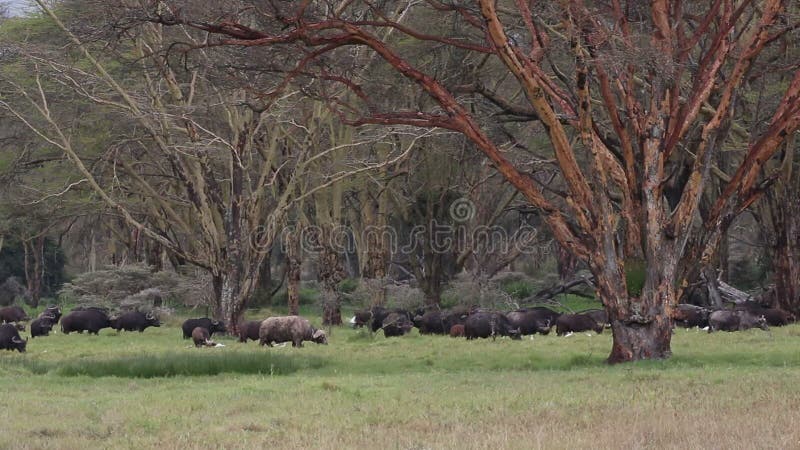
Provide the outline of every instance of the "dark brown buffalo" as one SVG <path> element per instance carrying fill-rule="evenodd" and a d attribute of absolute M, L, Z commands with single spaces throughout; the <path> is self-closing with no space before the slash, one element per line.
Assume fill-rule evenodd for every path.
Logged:
<path fill-rule="evenodd" d="M 4 349 L 12 351 L 16 350 L 23 354 L 26 350 L 27 340 L 22 340 L 15 326 L 11 324 L 2 324 L 0 327 L 0 349 Z"/>
<path fill-rule="evenodd" d="M 62 312 L 61 308 L 55 305 L 51 305 L 46 307 L 46 309 L 41 313 L 40 313 L 39 317 L 51 316 L 54 318 L 51 320 L 53 324 L 57 324 L 62 316 Z"/>
<path fill-rule="evenodd" d="M 718 310 L 710 314 L 709 321 L 709 333 L 716 331 L 742 331 L 757 327 L 768 332 L 768 325 L 766 320 L 763 316 L 754 314 L 749 311 L 743 310 Z"/>
<path fill-rule="evenodd" d="M 592 316 L 585 314 L 564 314 L 559 317 L 556 322 L 556 331 L 558 336 L 562 336 L 568 333 L 588 331 L 592 330 L 599 334 L 603 332 L 604 326 L 596 321 Z"/>
<path fill-rule="evenodd" d="M 712 311 L 706 308 L 688 304 L 680 304 L 673 310 L 672 315 L 673 323 L 678 326 L 689 328 L 697 327 L 704 328 L 708 326 L 709 317 Z"/>
<path fill-rule="evenodd" d="M 15 305 L 4 307 L 5 308 L 0 308 L 0 322 L 5 323 L 15 323 L 30 320 L 23 308 L 22 307 Z"/>
<path fill-rule="evenodd" d="M 610 326 L 610 323 L 606 309 L 594 309 L 592 310 L 582 311 L 582 313 L 587 315 L 591 317 L 599 324 L 606 328 Z"/>
<path fill-rule="evenodd" d="M 380 305 L 375 305 L 368 309 L 357 311 L 352 319 L 350 319 L 350 324 L 355 328 L 359 328 L 368 325 L 372 332 L 376 332 L 381 329 L 382 329 L 384 321 L 388 315 L 394 313 L 406 316 L 410 322 L 413 316 L 410 312 L 400 308 L 388 309 Z"/>
<path fill-rule="evenodd" d="M 477 308 L 471 308 L 464 306 L 458 306 L 453 308 L 445 310 L 433 310 L 414 317 L 414 324 L 419 330 L 420 334 L 437 334 L 444 335 L 448 334 L 453 325 L 464 324 L 471 313 L 477 312 Z"/>
<path fill-rule="evenodd" d="M 56 323 L 56 319 L 55 315 L 43 313 L 36 319 L 31 322 L 30 327 L 31 338 L 39 336 L 48 336 L 53 327 Z"/>
<path fill-rule="evenodd" d="M 213 346 L 217 344 L 210 340 L 210 334 L 207 328 L 200 327 L 195 327 L 192 331 L 191 336 L 194 343 L 195 347 L 208 346 Z"/>
<path fill-rule="evenodd" d="M 258 341 L 259 339 L 259 330 L 262 322 L 260 319 L 255 321 L 247 321 L 240 324 L 239 329 L 239 342 L 245 343 L 249 340 Z"/>
<path fill-rule="evenodd" d="M 401 336 L 406 334 L 413 328 L 413 324 L 407 314 L 393 312 L 386 316 L 382 323 L 382 327 L 385 337 Z"/>
<path fill-rule="evenodd" d="M 84 330 L 90 333 L 98 334 L 101 329 L 112 327 L 112 322 L 106 313 L 102 309 L 98 309 L 86 308 L 88 309 L 73 310 L 62 318 L 61 323 L 62 332 L 66 334 L 75 331 L 82 334 Z"/>
<path fill-rule="evenodd" d="M 112 328 L 118 331 L 122 330 L 143 332 L 147 327 L 160 327 L 161 324 L 158 318 L 151 312 L 145 313 L 137 311 L 131 311 L 123 314 L 114 320 L 112 322 Z"/>
<path fill-rule="evenodd" d="M 747 301 L 736 304 L 734 310 L 739 311 L 746 311 L 757 316 L 762 316 L 766 319 L 768 326 L 784 326 L 789 324 L 795 322 L 795 315 L 777 308 L 769 308 L 756 301 Z"/>
<path fill-rule="evenodd" d="M 766 319 L 768 326 L 783 326 L 787 325 L 796 321 L 796 317 L 792 314 L 783 310 L 776 308 L 766 308 L 759 313 Z"/>
<path fill-rule="evenodd" d="M 538 333 L 544 335 L 548 335 L 551 329 L 560 314 L 547 308 L 537 307 L 536 308 L 522 309 L 506 313 L 506 316 L 511 323 L 512 327 L 519 328 L 521 335 L 526 336 Z"/>
<path fill-rule="evenodd" d="M 196 327 L 204 328 L 209 331 L 210 334 L 219 333 L 226 333 L 227 331 L 224 322 L 213 320 L 209 318 L 198 318 L 194 319 L 188 319 L 182 323 L 183 338 L 185 339 L 189 338 Z"/>
<path fill-rule="evenodd" d="M 450 337 L 456 338 L 459 337 L 464 337 L 465 335 L 465 326 L 461 324 L 457 324 L 452 326 L 449 333 Z"/>
<path fill-rule="evenodd" d="M 469 316 L 466 320 L 464 327 L 465 337 L 469 340 L 479 338 L 486 338 L 491 337 L 494 339 L 498 336 L 508 336 L 516 340 L 521 339 L 519 328 L 513 327 L 507 317 L 502 312 L 477 312 Z"/>

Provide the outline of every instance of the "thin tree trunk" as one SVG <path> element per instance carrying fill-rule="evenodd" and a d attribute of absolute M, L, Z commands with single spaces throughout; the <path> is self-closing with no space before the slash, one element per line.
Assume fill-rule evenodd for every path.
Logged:
<path fill-rule="evenodd" d="M 301 256 L 300 241 L 297 232 L 287 233 L 286 251 L 287 265 L 286 273 L 287 281 L 288 307 L 289 315 L 299 315 L 300 291 L 300 286 L 302 262 Z"/>
<path fill-rule="evenodd" d="M 323 291 L 323 325 L 339 325 L 342 323 L 341 312 L 341 296 L 338 285 L 344 279 L 344 270 L 342 266 L 340 256 L 330 246 L 324 245 L 319 264 L 319 276 Z"/>
<path fill-rule="evenodd" d="M 559 279 L 561 282 L 574 279 L 578 263 L 578 259 L 562 246 L 558 244 L 554 244 L 557 246 L 557 264 Z"/>
<path fill-rule="evenodd" d="M 773 264 L 775 287 L 778 306 L 784 310 L 800 315 L 800 199 L 784 197 L 786 202 L 777 207 L 782 210 L 773 212 L 773 218 L 775 237 Z"/>
<path fill-rule="evenodd" d="M 42 282 L 45 267 L 43 259 L 44 259 L 44 248 L 46 237 L 42 235 L 36 238 L 35 248 L 33 248 L 33 258 L 34 262 L 33 267 L 33 278 L 31 286 L 29 288 L 31 299 L 31 306 L 35 308 L 38 307 L 41 298 Z"/>

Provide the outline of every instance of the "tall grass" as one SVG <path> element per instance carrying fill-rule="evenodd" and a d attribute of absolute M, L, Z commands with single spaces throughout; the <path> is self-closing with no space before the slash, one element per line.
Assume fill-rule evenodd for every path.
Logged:
<path fill-rule="evenodd" d="M 307 369 L 317 369 L 325 366 L 325 360 L 319 357 L 268 353 L 231 353 L 201 354 L 171 353 L 164 354 L 121 357 L 109 359 L 93 358 L 84 358 L 62 362 L 47 362 L 18 359 L 14 361 L 34 374 L 40 375 L 49 373 L 61 376 L 73 376 L 139 378 L 171 377 L 180 376 L 211 376 L 227 373 L 245 374 L 284 375 Z"/>

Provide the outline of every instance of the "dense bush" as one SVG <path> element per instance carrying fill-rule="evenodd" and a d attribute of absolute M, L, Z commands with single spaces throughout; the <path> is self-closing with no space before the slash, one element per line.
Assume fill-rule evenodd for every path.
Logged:
<path fill-rule="evenodd" d="M 98 305 L 120 310 L 145 309 L 168 303 L 185 306 L 209 305 L 213 299 L 213 290 L 209 279 L 203 272 L 193 271 L 184 274 L 170 271 L 153 272 L 146 265 L 132 264 L 120 267 L 115 266 L 92 272 L 83 273 L 64 285 L 59 294 L 59 298 L 62 303 L 80 305 Z"/>

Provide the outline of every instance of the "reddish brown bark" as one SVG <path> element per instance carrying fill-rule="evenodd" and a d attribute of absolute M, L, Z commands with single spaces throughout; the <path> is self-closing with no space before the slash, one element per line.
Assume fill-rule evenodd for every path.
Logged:
<path fill-rule="evenodd" d="M 524 27 L 535 41 L 529 54 L 506 34 L 506 25 L 493 0 L 479 0 L 480 12 L 455 5 L 441 5 L 439 11 L 455 12 L 487 42 L 460 42 L 416 32 L 387 20 L 365 23 L 345 22 L 338 16 L 286 21 L 286 31 L 275 35 L 239 25 L 181 22 L 214 33 L 236 38 L 222 44 L 265 46 L 298 42 L 322 54 L 346 46 L 368 46 L 393 69 L 425 92 L 438 104 L 440 112 L 407 112 L 375 113 L 368 97 L 357 83 L 320 73 L 320 80 L 337 80 L 369 105 L 363 117 L 353 118 L 339 111 L 344 121 L 351 124 L 401 124 L 452 129 L 463 134 L 490 160 L 494 168 L 541 212 L 560 244 L 588 264 L 598 283 L 598 293 L 608 309 L 613 324 L 614 344 L 609 362 L 668 357 L 670 353 L 669 315 L 685 273 L 677 267 L 694 268 L 713 257 L 719 240 L 736 215 L 762 195 L 764 184 L 758 183 L 763 167 L 784 140 L 800 127 L 800 69 L 796 73 L 764 133 L 754 139 L 740 165 L 717 199 L 700 233 L 691 227 L 713 158 L 735 109 L 733 98 L 759 54 L 771 41 L 785 4 L 777 0 L 766 0 L 753 9 L 754 2 L 713 2 L 688 25 L 683 9 L 663 0 L 650 2 L 650 28 L 629 23 L 621 2 L 614 0 L 606 12 L 613 21 L 593 19 L 603 8 L 590 11 L 580 2 L 561 2 L 567 38 L 574 51 L 578 76 L 568 84 L 562 74 L 551 75 L 538 63 L 540 54 L 549 50 L 534 22 L 523 17 L 532 3 L 517 2 Z M 448 88 L 374 34 L 372 26 L 398 29 L 411 39 L 455 46 L 464 51 L 489 53 L 496 57 L 526 95 L 526 99 L 548 136 L 566 191 L 563 202 L 551 199 L 499 149 L 498 144 Z M 669 174 L 664 169 L 672 152 L 685 147 L 696 158 L 674 211 L 665 207 L 663 185 Z M 627 294 L 625 260 L 643 257 L 647 274 L 644 291 L 635 295 Z M 640 57 L 592 54 L 602 50 L 608 41 L 635 55 L 646 41 L 652 47 Z M 605 117 L 592 110 L 591 76 L 597 74 Z M 695 80 L 689 87 L 680 82 L 688 59 L 698 61 Z M 698 142 L 686 142 L 688 132 L 699 127 L 703 130 Z M 713 102 L 711 118 L 698 120 L 702 106 Z M 601 128 L 609 119 L 617 140 L 609 139 Z M 307 66 L 309 56 L 300 61 L 290 77 Z M 580 166 L 577 154 L 587 155 L 588 165 Z M 568 136 L 577 134 L 582 138 L 576 145 Z M 577 93 L 578 106 L 566 92 Z M 621 147 L 618 158 L 609 146 Z M 611 193 L 621 192 L 621 205 Z M 690 236 L 694 246 L 686 246 Z"/>

